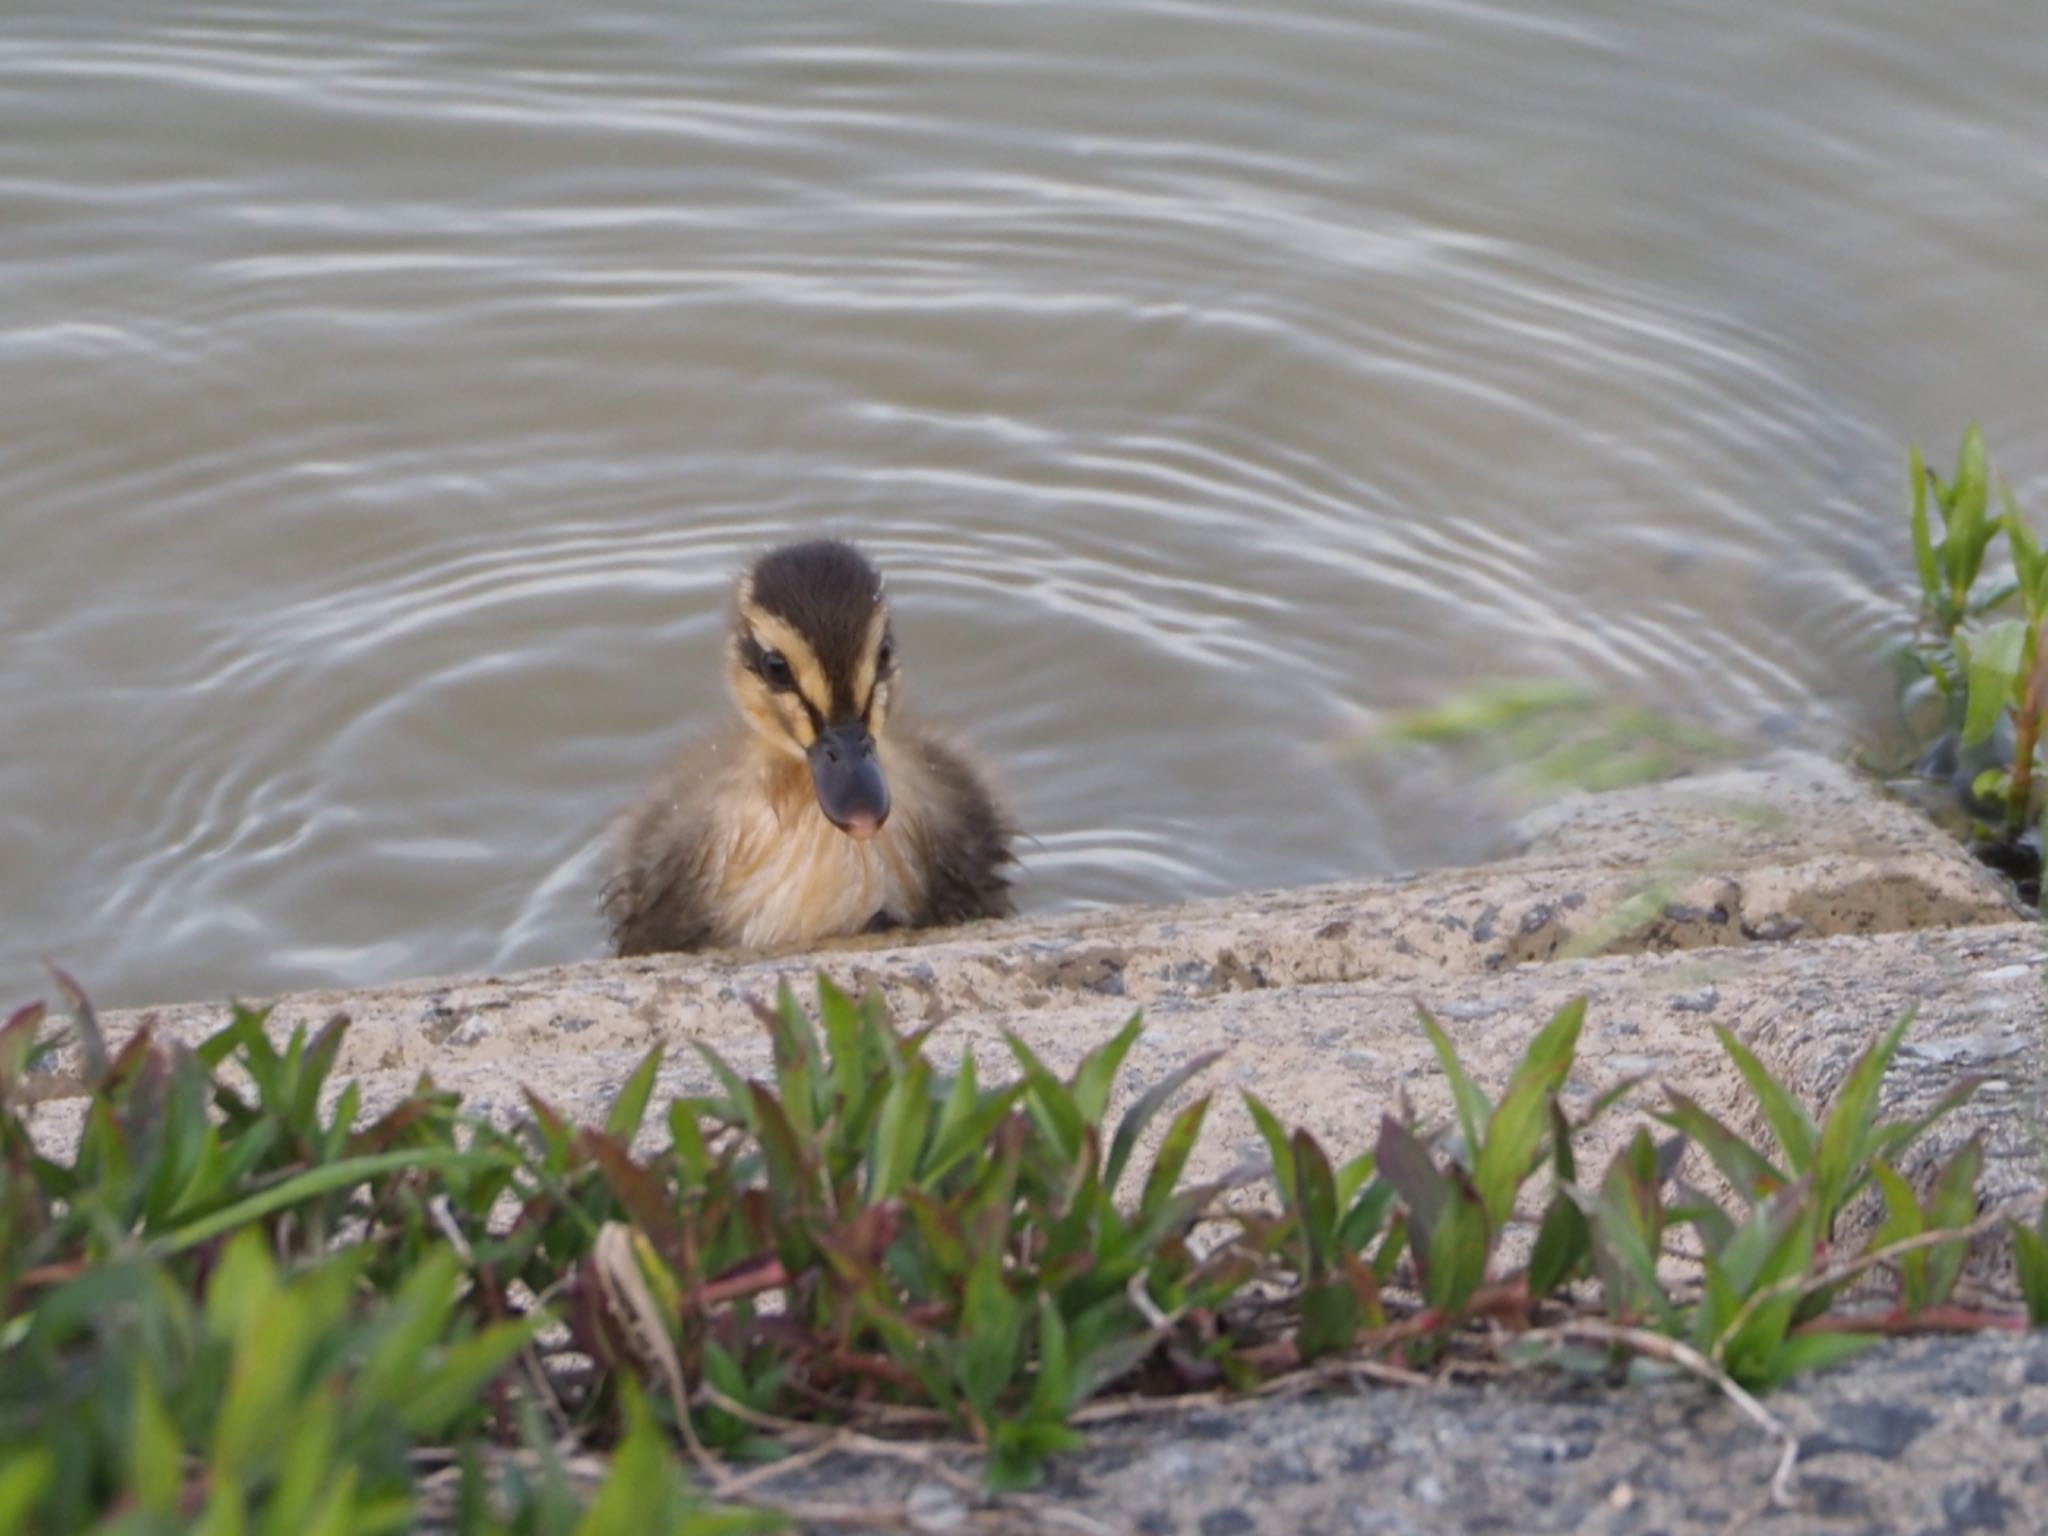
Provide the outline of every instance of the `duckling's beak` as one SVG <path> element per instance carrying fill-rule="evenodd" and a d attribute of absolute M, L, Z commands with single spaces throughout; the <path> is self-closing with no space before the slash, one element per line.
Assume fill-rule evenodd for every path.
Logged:
<path fill-rule="evenodd" d="M 874 836 L 886 822 L 891 807 L 888 788 L 876 756 L 874 739 L 864 725 L 857 722 L 830 728 L 820 734 L 807 754 L 819 803 L 826 817 L 852 838 L 863 841 Z"/>

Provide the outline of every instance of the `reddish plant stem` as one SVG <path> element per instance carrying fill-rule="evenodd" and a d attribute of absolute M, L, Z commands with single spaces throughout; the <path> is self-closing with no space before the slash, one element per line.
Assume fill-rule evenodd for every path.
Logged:
<path fill-rule="evenodd" d="M 2034 633 L 2034 659 L 2015 717 L 2015 756 L 2009 784 L 2006 812 L 2007 834 L 2016 837 L 2024 830 L 2031 808 L 2036 747 L 2039 739 L 2044 695 L 2048 695 L 2048 616 L 2043 616 Z"/>
<path fill-rule="evenodd" d="M 1869 1316 L 1823 1316 L 1792 1330 L 1795 1334 L 1834 1333 L 1909 1335 L 1995 1331 L 2026 1331 L 2029 1325 L 2024 1316 L 1983 1311 L 1952 1305 L 1935 1305 L 1911 1312 L 1899 1307 L 1886 1313 Z"/>

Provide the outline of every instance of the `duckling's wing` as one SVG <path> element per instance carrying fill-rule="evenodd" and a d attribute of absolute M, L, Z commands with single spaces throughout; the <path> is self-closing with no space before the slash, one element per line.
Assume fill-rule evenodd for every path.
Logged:
<path fill-rule="evenodd" d="M 944 924 L 1012 914 L 1008 868 L 1015 861 L 1010 847 L 1015 829 L 968 757 L 942 740 L 928 737 L 919 744 L 935 788 L 933 814 L 929 830 L 925 894 L 927 923 Z"/>
<path fill-rule="evenodd" d="M 613 837 L 613 873 L 600 898 L 615 954 L 622 956 L 697 949 L 713 944 L 716 934 L 710 875 L 713 829 L 704 801 L 702 776 L 693 753 L 684 755 L 620 818 Z"/>

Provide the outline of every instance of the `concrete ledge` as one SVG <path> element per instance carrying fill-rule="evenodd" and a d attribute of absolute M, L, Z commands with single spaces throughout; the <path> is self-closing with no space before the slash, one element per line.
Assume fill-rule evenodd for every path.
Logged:
<path fill-rule="evenodd" d="M 903 1020 L 943 1023 L 933 1049 L 944 1060 L 971 1048 L 990 1076 L 1006 1064 L 1005 1030 L 1064 1070 L 1142 1006 L 1148 1026 L 1126 1075 L 1135 1093 L 1199 1051 L 1226 1052 L 1196 1091 L 1217 1094 L 1195 1177 L 1261 1151 L 1236 1090 L 1250 1090 L 1341 1155 L 1370 1145 L 1380 1113 L 1406 1094 L 1429 1114 L 1448 1114 L 1448 1095 L 1413 1010 L 1432 1009 L 1482 1083 L 1499 1085 L 1533 1032 L 1571 997 L 1588 998 L 1588 1021 L 1569 1096 L 1580 1102 L 1615 1079 L 1642 1076 L 1638 1110 L 1671 1082 L 1719 1112 L 1747 1118 L 1746 1098 L 1711 1029 L 1724 1024 L 1813 1105 L 1830 1098 L 1855 1055 L 1909 1007 L 1919 1018 L 1884 1090 L 1892 1114 L 1919 1112 L 1965 1075 L 1986 1077 L 1976 1101 L 1932 1138 L 1913 1168 L 1973 1135 L 1984 1137 L 1989 1200 L 2040 1190 L 2043 1164 L 2044 956 L 2040 924 L 1944 834 L 1836 765 L 1796 756 L 1649 790 L 1577 801 L 1530 818 L 1517 856 L 1486 867 L 1184 905 L 1041 918 L 775 957 L 673 956 L 278 999 L 274 1032 L 347 1012 L 354 1022 L 340 1065 L 375 1114 L 427 1073 L 494 1118 L 520 1116 L 529 1086 L 575 1118 L 597 1120 L 648 1047 L 665 1046 L 664 1088 L 698 1092 L 710 1083 L 689 1042 L 705 1041 L 750 1075 L 767 1070 L 766 1039 L 750 1005 L 823 970 L 851 991 L 879 990 Z M 1058 1495 L 1103 1528 L 1156 1531 L 1717 1530 L 1761 1500 L 1771 1454 L 1739 1418 L 1691 1387 L 1628 1398 L 1547 1383 L 1479 1391 L 1445 1388 L 1307 1406 L 1248 1405 L 1113 1429 L 1059 1469 Z M 1976 1515 L 2020 1509 L 2048 1465 L 2006 1455 L 2007 1434 L 1949 1401 L 1974 1381 L 2037 1436 L 2048 1431 L 2048 1367 L 2037 1339 L 1900 1347 L 1796 1390 L 1814 1409 L 1816 1470 L 1799 1514 L 1755 1518 L 1759 1530 L 1999 1528 Z M 76 1136 L 82 1104 L 60 1063 L 36 1112 L 36 1137 L 53 1146 Z M 225 1022 L 223 1006 L 159 1009 L 157 1028 L 193 1042 Z M 905 1498 L 902 1469 L 852 1469 L 839 1497 Z M 1591 1140 L 1597 1160 L 1640 1121 L 1625 1105 Z M 135 1030 L 143 1014 L 107 1018 L 116 1038 Z"/>
<path fill-rule="evenodd" d="M 1380 1112 L 1404 1093 L 1435 1110 L 1444 1091 L 1413 1011 L 1435 1011 L 1482 1082 L 1501 1082 L 1529 1036 L 1572 996 L 1590 1000 L 1576 1095 L 1628 1075 L 1681 1085 L 1711 1108 L 1734 1111 L 1745 1101 L 1709 1026 L 1724 1023 L 1819 1103 L 1865 1043 L 1909 1006 L 1922 1016 L 1887 1091 L 1901 1111 L 1930 1102 L 1962 1075 L 1988 1071 L 1994 1080 L 1941 1141 L 1984 1133 L 1994 1197 L 2038 1186 L 2041 940 L 2004 885 L 1920 816 L 1831 762 L 1797 756 L 1668 785 L 1568 802 L 1528 821 L 1520 855 L 1493 866 L 1159 908 L 1086 913 L 851 943 L 816 953 L 767 958 L 713 955 L 591 962 L 510 976 L 423 982 L 278 999 L 272 1027 L 278 1034 L 346 1011 L 354 1021 L 337 1072 L 362 1080 L 367 1111 L 401 1096 L 423 1072 L 494 1114 L 516 1116 L 528 1086 L 574 1115 L 598 1117 L 636 1060 L 656 1043 L 669 1047 L 666 1086 L 695 1092 L 708 1085 L 688 1041 L 708 1042 L 746 1071 L 766 1070 L 765 1039 L 752 1007 L 787 982 L 806 996 L 819 969 L 853 992 L 881 991 L 901 1020 L 946 1023 L 935 1039 L 942 1059 L 971 1048 L 986 1068 L 1008 1061 L 1001 1033 L 1013 1030 L 1053 1065 L 1066 1067 L 1142 1006 L 1149 1024 L 1128 1076 L 1139 1086 L 1201 1050 L 1227 1051 L 1205 1088 L 1250 1090 L 1340 1150 L 1369 1145 Z M 1221 1094 L 1204 1156 L 1220 1166 L 1254 1143 L 1236 1092 Z M 222 1005 L 156 1010 L 159 1030 L 193 1042 L 225 1023 Z M 61 1070 L 47 1086 L 37 1134 L 61 1142 L 76 1122 Z M 118 1039 L 145 1016 L 126 1012 L 104 1021 Z"/>

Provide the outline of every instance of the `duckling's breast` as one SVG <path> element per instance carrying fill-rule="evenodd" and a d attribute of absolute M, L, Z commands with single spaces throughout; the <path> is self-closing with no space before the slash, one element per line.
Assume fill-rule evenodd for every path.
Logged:
<path fill-rule="evenodd" d="M 881 914 L 894 924 L 905 924 L 922 903 L 913 861 L 905 856 L 908 827 L 895 818 L 872 838 L 860 842 L 837 829 L 812 802 L 798 807 L 762 806 L 736 827 L 720 879 L 720 943 L 747 949 L 798 946 L 864 932 Z"/>

